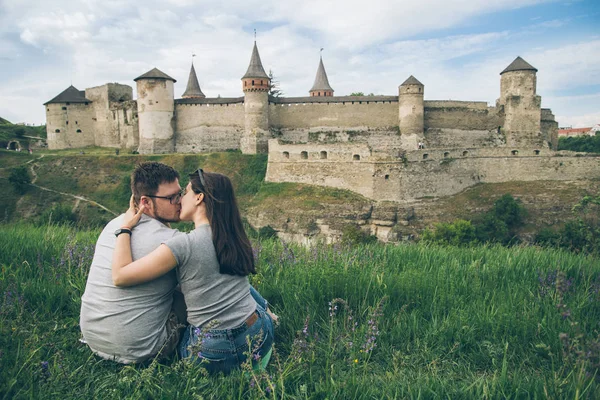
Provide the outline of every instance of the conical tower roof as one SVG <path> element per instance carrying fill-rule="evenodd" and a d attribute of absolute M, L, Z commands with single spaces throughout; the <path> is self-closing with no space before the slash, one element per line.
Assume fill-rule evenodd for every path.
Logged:
<path fill-rule="evenodd" d="M 537 72 L 538 70 L 532 66 L 519 56 L 510 64 L 510 65 L 503 70 L 500 74 L 501 75 L 507 72 L 525 70 L 531 70 Z"/>
<path fill-rule="evenodd" d="M 250 78 L 265 78 L 269 79 L 268 75 L 266 74 L 261 61 L 259 53 L 257 47 L 256 41 L 255 41 L 249 66 L 245 74 L 241 79 Z"/>
<path fill-rule="evenodd" d="M 176 83 L 176 80 L 156 68 L 153 68 L 153 69 L 138 77 L 133 80 L 136 81 L 142 79 L 158 79 L 171 80 Z"/>
<path fill-rule="evenodd" d="M 89 103 L 93 102 L 85 97 L 85 91 L 81 91 L 71 85 L 66 89 L 54 98 L 45 103 L 43 105 L 54 103 L 68 103 L 66 102 L 73 103 Z"/>
<path fill-rule="evenodd" d="M 401 86 L 412 85 L 419 85 L 423 86 L 423 84 L 412 75 L 410 75 L 401 85 Z"/>
<path fill-rule="evenodd" d="M 314 83 L 312 87 L 309 92 L 316 91 L 333 91 L 328 81 L 328 78 L 323 64 L 322 57 L 320 57 L 320 61 Z"/>
<path fill-rule="evenodd" d="M 186 89 L 182 96 L 184 98 L 204 98 L 206 97 L 201 90 L 197 77 L 193 63 L 192 64 Z"/>

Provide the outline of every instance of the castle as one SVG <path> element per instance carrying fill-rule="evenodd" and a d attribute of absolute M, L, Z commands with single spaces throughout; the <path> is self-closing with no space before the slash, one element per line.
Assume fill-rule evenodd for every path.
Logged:
<path fill-rule="evenodd" d="M 133 100 L 133 92 L 130 86 L 113 83 L 80 91 L 72 86 L 45 104 L 49 149 L 93 146 L 113 147 L 136 150 L 143 154 L 170 153 L 197 153 L 238 150 L 246 154 L 269 153 L 266 180 L 277 182 L 300 182 L 353 190 L 373 200 L 409 201 L 423 197 L 450 195 L 479 182 L 501 182 L 513 180 L 570 180 L 600 176 L 599 158 L 566 152 L 556 152 L 558 125 L 550 109 L 541 108 L 541 97 L 536 94 L 536 69 L 519 56 L 500 73 L 500 95 L 494 107 L 485 102 L 424 100 L 424 85 L 412 75 L 404 81 L 394 96 L 334 96 L 321 57 L 314 83 L 307 97 L 274 97 L 269 95 L 271 82 L 263 67 L 255 41 L 247 71 L 241 79 L 244 96 L 236 98 L 207 98 L 201 89 L 192 63 L 186 89 L 181 98 L 174 99 L 174 78 L 155 68 L 136 78 L 137 100 Z"/>

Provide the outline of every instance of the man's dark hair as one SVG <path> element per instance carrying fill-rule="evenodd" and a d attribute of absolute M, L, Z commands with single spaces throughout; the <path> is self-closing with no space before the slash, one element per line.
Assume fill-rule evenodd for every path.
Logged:
<path fill-rule="evenodd" d="M 131 190 L 134 196 L 135 202 L 139 204 L 140 199 L 142 195 L 154 195 L 157 193 L 159 185 L 165 183 L 170 183 L 179 178 L 179 173 L 171 167 L 165 164 L 157 162 L 144 162 L 137 165 L 131 176 Z"/>

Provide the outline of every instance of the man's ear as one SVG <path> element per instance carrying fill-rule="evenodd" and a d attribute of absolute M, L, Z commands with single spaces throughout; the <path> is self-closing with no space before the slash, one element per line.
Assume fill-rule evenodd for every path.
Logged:
<path fill-rule="evenodd" d="M 139 206 L 144 205 L 146 210 L 145 213 L 151 215 L 153 215 L 154 211 L 154 204 L 149 197 L 145 196 L 141 196 Z"/>

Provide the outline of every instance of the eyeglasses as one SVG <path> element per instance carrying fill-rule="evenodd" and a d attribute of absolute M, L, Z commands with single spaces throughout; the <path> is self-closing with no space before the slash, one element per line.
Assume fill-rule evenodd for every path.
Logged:
<path fill-rule="evenodd" d="M 170 204 L 178 204 L 181 200 L 183 193 L 183 189 L 174 195 L 168 196 L 167 196 L 145 195 L 148 197 L 165 199 L 169 200 Z"/>

